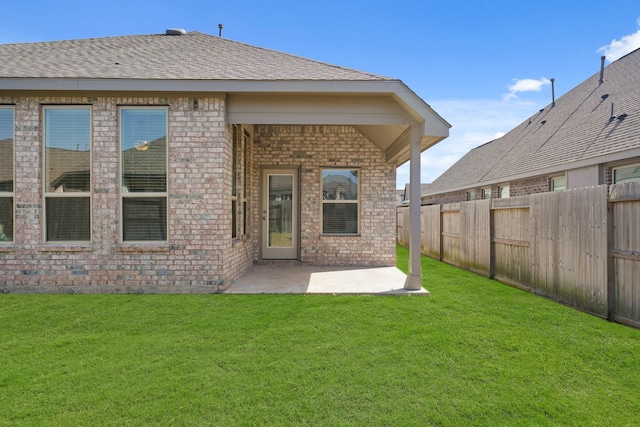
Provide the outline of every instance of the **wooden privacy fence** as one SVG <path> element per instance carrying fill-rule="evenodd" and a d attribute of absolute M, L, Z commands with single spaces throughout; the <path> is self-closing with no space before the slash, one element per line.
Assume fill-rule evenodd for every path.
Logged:
<path fill-rule="evenodd" d="M 635 326 L 640 327 L 640 182 L 536 194 L 516 198 L 484 200 L 421 207 L 421 249 L 423 254 L 475 272 L 534 292 L 597 315 Z M 407 246 L 409 241 L 409 210 L 403 207 L 398 209 L 397 219 L 398 243 Z"/>

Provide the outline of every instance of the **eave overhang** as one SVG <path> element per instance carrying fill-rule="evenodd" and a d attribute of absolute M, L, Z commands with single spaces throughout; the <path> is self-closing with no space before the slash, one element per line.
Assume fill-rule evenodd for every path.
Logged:
<path fill-rule="evenodd" d="M 409 160 L 409 128 L 414 125 L 420 129 L 422 151 L 447 138 L 451 126 L 400 80 L 358 80 L 352 81 L 304 80 L 192 80 L 57 78 L 0 78 L 0 95 L 8 95 L 49 92 L 82 94 L 109 93 L 151 93 L 172 96 L 188 94 L 211 93 L 225 94 L 227 101 L 226 111 L 228 123 L 265 124 L 350 125 L 354 127 L 385 153 L 387 161 L 399 165 Z"/>

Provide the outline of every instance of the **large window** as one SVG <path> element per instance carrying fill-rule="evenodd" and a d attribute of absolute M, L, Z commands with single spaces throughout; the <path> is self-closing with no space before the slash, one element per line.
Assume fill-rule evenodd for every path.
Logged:
<path fill-rule="evenodd" d="M 359 233 L 359 169 L 322 169 L 322 234 L 346 234 L 351 235 Z"/>
<path fill-rule="evenodd" d="M 45 240 L 49 242 L 64 241 L 90 241 L 91 232 L 90 209 L 91 169 L 91 107 L 51 107 L 44 107 L 44 160 Z"/>
<path fill-rule="evenodd" d="M 14 112 L 13 107 L 6 107 L 0 106 L 0 243 L 13 241 L 14 183 Z"/>
<path fill-rule="evenodd" d="M 120 134 L 121 157 L 122 241 L 167 241 L 167 233 L 167 109 L 163 107 L 121 107 L 120 112 Z"/>
<path fill-rule="evenodd" d="M 615 184 L 619 183 L 636 182 L 640 181 L 640 164 L 635 164 L 618 167 L 613 169 L 613 183 Z"/>

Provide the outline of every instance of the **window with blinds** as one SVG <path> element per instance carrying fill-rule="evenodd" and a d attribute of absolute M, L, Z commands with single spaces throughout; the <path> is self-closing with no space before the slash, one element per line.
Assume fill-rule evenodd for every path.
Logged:
<path fill-rule="evenodd" d="M 13 107 L 8 107 L 0 106 L 0 243 L 13 241 L 14 195 L 14 112 Z"/>
<path fill-rule="evenodd" d="M 322 234 L 337 234 L 354 235 L 359 233 L 359 169 L 322 169 Z"/>
<path fill-rule="evenodd" d="M 48 242 L 91 241 L 91 231 L 90 193 L 91 189 L 91 108 L 82 106 L 44 106 L 44 178 L 45 240 Z"/>
<path fill-rule="evenodd" d="M 168 111 L 166 107 L 121 107 L 119 113 L 120 120 L 121 190 L 122 241 L 167 241 L 167 160 Z"/>

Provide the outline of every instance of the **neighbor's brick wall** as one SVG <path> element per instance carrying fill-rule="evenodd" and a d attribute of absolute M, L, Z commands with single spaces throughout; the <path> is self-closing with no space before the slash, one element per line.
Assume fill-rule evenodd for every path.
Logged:
<path fill-rule="evenodd" d="M 510 197 L 514 197 L 551 191 L 551 176 L 547 175 L 533 177 L 509 182 L 510 190 Z M 480 187 L 475 187 L 464 190 L 457 191 L 429 196 L 423 196 L 421 199 L 421 205 L 454 203 L 467 201 L 467 192 L 475 189 L 476 200 L 482 200 L 482 189 L 488 186 L 482 186 Z M 495 184 L 491 186 L 492 194 L 492 199 L 499 198 L 501 185 Z"/>
<path fill-rule="evenodd" d="M 515 197 L 546 192 L 550 191 L 550 175 L 543 175 L 539 176 L 510 182 L 510 197 Z"/>
<path fill-rule="evenodd" d="M 259 176 L 260 167 L 299 167 L 301 199 L 300 207 L 301 239 L 300 261 L 323 265 L 395 265 L 395 167 L 385 162 L 384 154 L 351 126 L 256 126 L 253 152 L 254 160 L 254 176 Z M 321 233 L 321 171 L 322 167 L 352 167 L 360 169 L 360 236 L 326 236 Z M 259 228 L 260 224 L 259 209 L 253 208 L 254 228 L 252 232 L 255 243 L 254 259 L 258 260 L 260 256 Z M 251 188 L 254 193 L 259 191 L 258 182 L 254 181 Z"/>
<path fill-rule="evenodd" d="M 200 98 L 196 107 L 192 99 L 179 98 L 55 97 L 0 97 L 0 103 L 14 105 L 16 114 L 15 153 L 16 162 L 14 243 L 0 245 L 0 275 L 3 289 L 19 291 L 146 292 L 211 292 L 217 289 L 209 283 L 228 283 L 232 268 L 226 271 L 221 257 L 234 248 L 230 236 L 231 200 L 221 195 L 230 194 L 231 158 L 230 136 L 224 122 L 224 100 L 219 98 Z M 43 242 L 42 177 L 42 135 L 41 108 L 43 104 L 91 105 L 93 124 L 92 159 L 92 242 L 84 244 L 48 244 Z M 119 148 L 117 110 L 118 105 L 165 105 L 169 107 L 169 159 L 168 242 L 134 245 L 119 242 Z"/>

